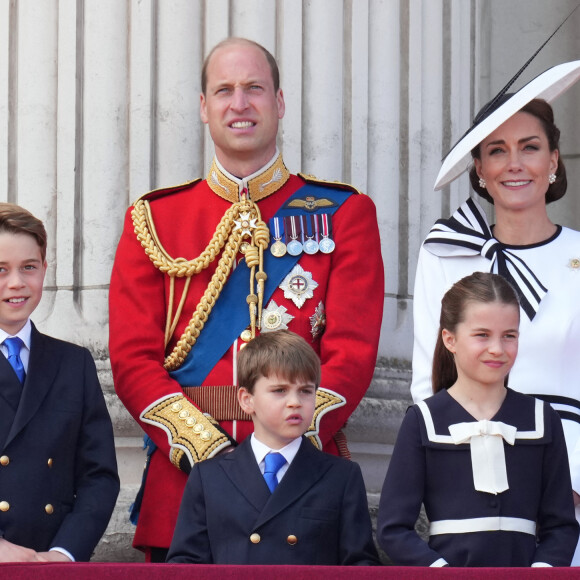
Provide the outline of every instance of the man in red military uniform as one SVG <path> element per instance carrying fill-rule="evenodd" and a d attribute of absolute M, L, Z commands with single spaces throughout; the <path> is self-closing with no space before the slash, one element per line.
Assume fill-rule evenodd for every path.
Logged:
<path fill-rule="evenodd" d="M 119 397 L 154 443 L 145 481 L 134 546 L 145 549 L 152 561 L 161 560 L 171 541 L 183 489 L 192 464 L 231 449 L 252 432 L 252 422 L 237 405 L 236 355 L 240 348 L 258 333 L 288 328 L 306 338 L 322 359 L 322 380 L 314 419 L 308 435 L 315 446 L 334 454 L 349 454 L 340 430 L 367 390 L 375 365 L 382 313 L 384 282 L 375 206 L 369 198 L 346 185 L 322 182 L 288 172 L 276 147 L 277 124 L 286 111 L 277 66 L 269 51 L 246 39 L 229 39 L 216 46 L 206 60 L 202 73 L 201 118 L 209 127 L 216 154 L 206 179 L 144 195 L 129 209 L 115 260 L 110 289 L 110 353 L 115 385 Z"/>

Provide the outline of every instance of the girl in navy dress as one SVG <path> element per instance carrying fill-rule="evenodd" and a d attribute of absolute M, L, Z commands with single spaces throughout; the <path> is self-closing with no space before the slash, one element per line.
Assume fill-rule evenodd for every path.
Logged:
<path fill-rule="evenodd" d="M 454 284 L 443 297 L 439 330 L 433 364 L 433 384 L 435 395 L 410 408 L 402 423 L 382 491 L 376 539 L 396 565 L 437 566 L 570 566 L 579 532 L 575 516 L 566 448 L 560 418 L 548 404 L 507 388 L 508 375 L 518 351 L 519 304 L 513 288 L 504 278 L 495 274 L 476 272 Z M 414 527 L 423 503 L 430 525 L 428 542 L 423 541 Z"/>

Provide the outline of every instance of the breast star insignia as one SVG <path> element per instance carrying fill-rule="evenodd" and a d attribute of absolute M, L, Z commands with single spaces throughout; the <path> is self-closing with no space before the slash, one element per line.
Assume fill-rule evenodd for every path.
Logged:
<path fill-rule="evenodd" d="M 263 311 L 262 316 L 262 324 L 261 331 L 262 333 L 271 332 L 278 330 L 287 329 L 289 324 L 294 317 L 287 313 L 287 309 L 283 305 L 278 306 L 274 300 L 271 300 L 268 305 Z"/>
<path fill-rule="evenodd" d="M 309 317 L 310 322 L 311 326 L 311 333 L 314 341 L 324 332 L 326 325 L 326 318 L 325 307 L 322 300 L 315 309 L 314 314 Z"/>
<path fill-rule="evenodd" d="M 310 272 L 307 272 L 297 263 L 292 270 L 285 278 L 279 286 L 284 292 L 284 297 L 293 301 L 298 308 L 302 307 L 306 300 L 313 297 L 313 291 L 318 287 L 318 283 L 314 281 Z"/>

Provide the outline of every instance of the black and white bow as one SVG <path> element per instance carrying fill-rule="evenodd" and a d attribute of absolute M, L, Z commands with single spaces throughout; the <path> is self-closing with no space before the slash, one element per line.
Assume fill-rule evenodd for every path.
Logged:
<path fill-rule="evenodd" d="M 473 199 L 469 198 L 449 219 L 441 219 L 436 222 L 425 239 L 426 249 L 437 256 L 444 257 L 480 255 L 490 260 L 490 272 L 501 275 L 510 282 L 518 294 L 521 307 L 531 321 L 537 313 L 541 301 L 548 291 L 523 260 L 510 251 L 500 242 L 494 238 L 483 210 Z"/>

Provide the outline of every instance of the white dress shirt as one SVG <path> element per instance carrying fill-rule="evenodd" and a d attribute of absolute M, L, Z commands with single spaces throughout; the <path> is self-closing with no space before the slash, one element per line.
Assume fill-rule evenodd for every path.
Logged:
<path fill-rule="evenodd" d="M 264 474 L 265 466 L 265 456 L 271 452 L 281 453 L 287 461 L 277 472 L 277 479 L 279 483 L 288 469 L 296 454 L 297 453 L 302 441 L 302 437 L 297 438 L 281 449 L 272 449 L 257 439 L 254 433 L 251 434 L 251 446 L 262 475 Z"/>

